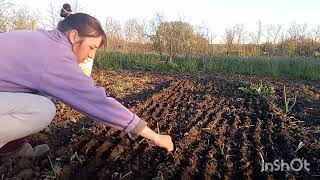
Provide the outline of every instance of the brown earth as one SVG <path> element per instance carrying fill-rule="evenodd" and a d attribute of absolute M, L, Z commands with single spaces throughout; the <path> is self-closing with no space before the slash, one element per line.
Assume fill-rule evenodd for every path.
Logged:
<path fill-rule="evenodd" d="M 0 159 L 0 180 L 9 178 L 18 179 L 150 179 L 199 179 L 226 178 L 251 179 L 288 178 L 292 179 L 315 178 L 320 174 L 320 86 L 319 82 L 304 81 L 286 78 L 277 79 L 240 76 L 183 76 L 123 71 L 95 71 L 93 77 L 98 85 L 105 87 L 109 93 L 149 123 L 149 127 L 160 133 L 169 134 L 173 137 L 175 148 L 173 152 L 168 153 L 163 149 L 155 146 L 152 142 L 139 138 L 131 140 L 122 132 L 107 127 L 101 123 L 93 121 L 60 102 L 57 101 L 57 115 L 48 128 L 30 137 L 30 142 L 34 145 L 44 143 L 48 143 L 53 150 L 49 156 L 33 160 L 20 158 L 12 159 L 4 158 Z M 277 159 L 282 159 L 287 163 L 296 158 L 306 159 L 310 164 L 310 171 L 302 170 L 298 172 L 289 171 L 267 172 L 261 172 L 261 162 L 272 162 Z M 275 88 L 275 94 L 267 99 L 255 94 L 246 94 L 238 89 L 250 83 L 257 84 L 261 82 Z M 287 88 L 287 96 L 292 97 L 296 92 L 297 96 L 296 104 L 286 116 L 282 111 L 283 105 L 283 85 Z M 305 143 L 303 147 L 298 149 L 299 142 Z"/>

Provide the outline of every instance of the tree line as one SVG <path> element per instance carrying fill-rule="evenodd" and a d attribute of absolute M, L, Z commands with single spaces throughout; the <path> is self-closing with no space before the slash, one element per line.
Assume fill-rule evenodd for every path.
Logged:
<path fill-rule="evenodd" d="M 195 26 L 183 20 L 170 21 L 166 19 L 164 15 L 157 13 L 150 21 L 145 20 L 129 19 L 123 23 L 111 17 L 107 17 L 102 24 L 107 34 L 107 51 L 126 53 L 156 53 L 162 56 L 168 56 L 170 61 L 177 56 L 186 58 L 196 56 L 206 57 L 219 56 L 240 56 L 244 57 L 267 56 L 301 56 L 303 57 L 320 56 L 320 25 L 314 27 L 310 27 L 306 24 L 302 24 L 292 23 L 289 27 L 279 24 L 268 24 L 264 25 L 261 21 L 257 22 L 255 30 L 251 32 L 246 29 L 245 25 L 241 24 L 237 24 L 230 28 L 226 28 L 224 33 L 221 38 L 221 43 L 215 43 L 216 36 L 207 26 Z M 0 32 L 5 32 L 14 30 L 44 28 L 47 29 L 52 29 L 56 27 L 57 23 L 61 20 L 59 16 L 60 7 L 49 3 L 46 15 L 42 16 L 23 7 L 18 7 L 9 3 L 4 0 L 0 0 Z M 76 11 L 82 10 L 80 4 L 75 0 L 72 5 Z"/>

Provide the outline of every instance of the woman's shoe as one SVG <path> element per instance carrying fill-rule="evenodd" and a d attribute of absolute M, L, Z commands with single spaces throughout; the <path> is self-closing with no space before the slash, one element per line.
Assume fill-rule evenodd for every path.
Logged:
<path fill-rule="evenodd" d="M 21 146 L 17 148 L 17 149 L 10 152 L 2 153 L 0 153 L 0 157 L 12 157 L 10 158 L 21 157 L 34 158 L 42 156 L 49 154 L 50 150 L 50 148 L 47 144 L 43 144 L 32 147 L 30 143 L 24 142 L 26 143 L 21 144 Z"/>

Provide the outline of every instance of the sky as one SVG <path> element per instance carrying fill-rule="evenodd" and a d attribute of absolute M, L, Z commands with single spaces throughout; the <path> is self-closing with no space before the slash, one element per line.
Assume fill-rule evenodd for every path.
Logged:
<path fill-rule="evenodd" d="M 257 23 L 260 19 L 262 25 L 273 24 L 280 24 L 287 28 L 293 23 L 302 24 L 307 23 L 309 30 L 320 25 L 320 0 L 112 0 L 77 0 L 81 8 L 82 12 L 90 14 L 96 17 L 104 24 L 106 18 L 111 17 L 123 23 L 127 20 L 133 18 L 143 21 L 147 21 L 152 19 L 157 12 L 165 16 L 167 20 L 183 20 L 193 25 L 204 26 L 208 27 L 211 33 L 216 36 L 217 41 L 221 40 L 226 28 L 231 28 L 237 24 L 243 24 L 248 32 L 257 30 Z M 59 11 L 64 2 L 72 3 L 75 0 L 5 0 L 20 6 L 25 6 L 29 9 L 40 13 L 44 16 L 48 15 L 50 1 Z"/>

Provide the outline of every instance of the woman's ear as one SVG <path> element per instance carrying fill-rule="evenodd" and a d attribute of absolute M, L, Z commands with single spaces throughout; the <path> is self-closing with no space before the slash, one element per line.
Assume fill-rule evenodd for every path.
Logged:
<path fill-rule="evenodd" d="M 79 35 L 77 30 L 71 30 L 69 34 L 69 39 L 72 45 L 77 44 L 75 43 L 79 43 L 80 39 Z"/>

